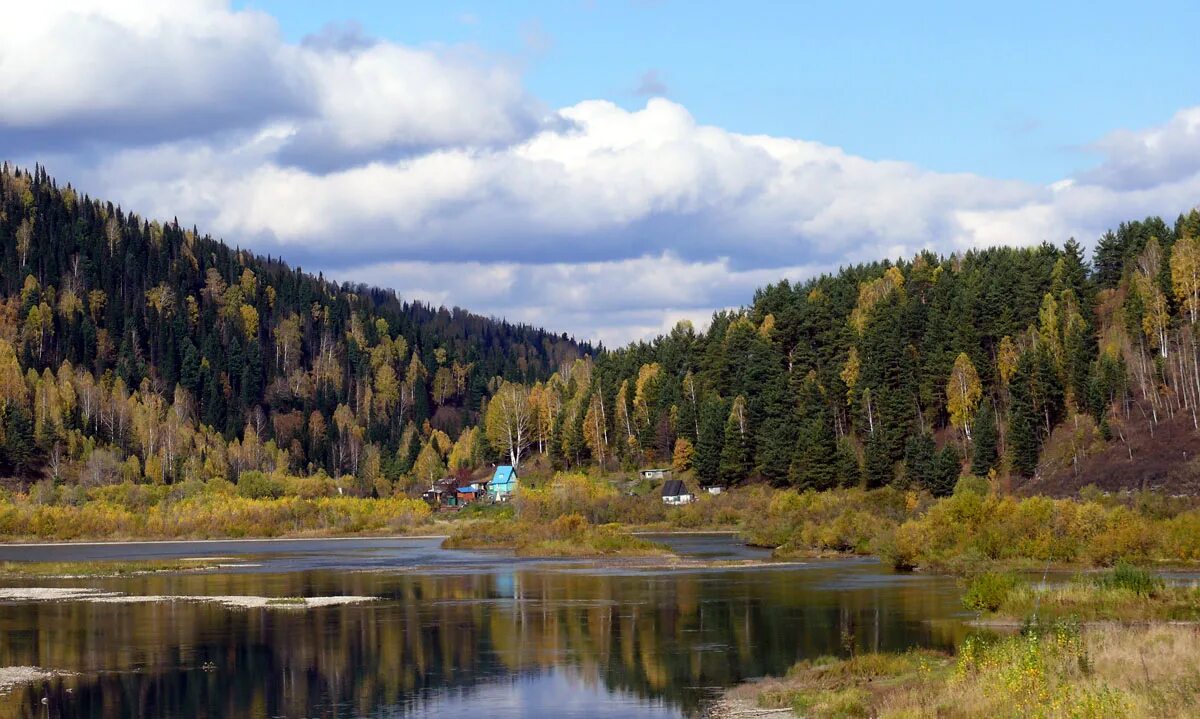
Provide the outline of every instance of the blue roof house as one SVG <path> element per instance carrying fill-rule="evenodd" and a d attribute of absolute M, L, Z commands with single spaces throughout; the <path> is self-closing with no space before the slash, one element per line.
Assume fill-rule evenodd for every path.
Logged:
<path fill-rule="evenodd" d="M 518 479 L 516 471 L 514 467 L 507 465 L 497 467 L 492 479 L 488 485 L 488 491 L 496 501 L 504 501 L 510 499 L 514 493 L 517 487 Z"/>

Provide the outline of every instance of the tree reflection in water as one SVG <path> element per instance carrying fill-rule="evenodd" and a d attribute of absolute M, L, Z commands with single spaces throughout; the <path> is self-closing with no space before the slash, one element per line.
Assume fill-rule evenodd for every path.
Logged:
<path fill-rule="evenodd" d="M 951 647 L 961 636 L 954 584 L 945 578 L 892 576 L 873 563 L 847 562 L 775 569 L 708 571 L 583 571 L 528 564 L 506 569 L 501 562 L 489 569 L 391 573 L 330 570 L 149 576 L 89 583 L 134 594 L 310 596 L 338 594 L 379 596 L 373 603 L 306 610 L 270 609 L 238 610 L 207 603 L 100 604 L 87 601 L 0 604 L 0 666 L 31 665 L 77 672 L 36 686 L 19 687 L 0 699 L 0 717 L 98 717 L 541 716 L 549 706 L 560 716 L 623 716 L 633 713 L 694 716 L 717 690 L 755 676 L 783 672 L 800 658 L 869 650 L 901 650 L 911 646 Z"/>

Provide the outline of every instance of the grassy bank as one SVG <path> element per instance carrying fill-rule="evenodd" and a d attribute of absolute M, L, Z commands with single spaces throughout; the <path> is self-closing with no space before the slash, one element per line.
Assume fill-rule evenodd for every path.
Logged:
<path fill-rule="evenodd" d="M 591 525 L 581 514 L 563 515 L 548 523 L 505 520 L 484 520 L 458 523 L 442 545 L 448 549 L 513 549 L 520 556 L 555 557 L 637 557 L 670 555 L 671 551 L 664 545 L 629 534 L 615 525 Z"/>
<path fill-rule="evenodd" d="M 1165 626 L 1109 627 L 1099 631 L 1063 621 L 1010 637 L 972 637 L 959 646 L 955 656 L 918 650 L 903 654 L 871 654 L 845 658 L 824 658 L 797 664 L 784 678 L 762 680 L 734 689 L 728 697 L 739 714 L 755 708 L 792 709 L 795 715 L 813 718 L 856 717 L 953 717 L 957 718 L 1036 717 L 1047 719 L 1194 717 L 1200 710 L 1200 632 L 1193 627 Z"/>
<path fill-rule="evenodd" d="M 71 562 L 16 562 L 12 561 L 0 562 L 0 577 L 9 578 L 82 577 L 107 577 L 157 573 L 210 570 L 220 566 L 222 561 L 209 559 L 181 560 L 135 560 Z"/>
<path fill-rule="evenodd" d="M 952 496 L 935 499 L 924 493 L 890 488 L 820 492 L 776 491 L 761 514 L 745 514 L 742 531 L 751 542 L 776 548 L 776 556 L 787 557 L 832 552 L 876 555 L 897 568 L 968 574 L 982 566 L 1037 567 L 1105 567 L 1120 561 L 1186 564 L 1200 561 L 1200 514 L 1192 500 L 1169 500 L 1139 495 L 1120 497 L 1089 496 L 1081 500 L 1005 496 L 991 491 L 986 482 L 965 477 Z"/>
<path fill-rule="evenodd" d="M 1123 563 L 1111 570 L 1097 573 L 1079 574 L 1067 582 L 1042 585 L 1012 574 L 987 572 L 968 581 L 963 603 L 967 608 L 979 612 L 984 623 L 1020 623 L 1035 617 L 1041 620 L 1071 619 L 1088 622 L 1200 622 L 1200 585 L 1193 583 L 1168 583 L 1148 570 Z"/>
<path fill-rule="evenodd" d="M 1080 499 L 1021 498 L 998 493 L 986 481 L 964 477 L 951 497 L 935 498 L 921 490 L 896 488 L 800 491 L 757 485 L 737 487 L 715 497 L 694 488 L 698 500 L 686 506 L 665 507 L 652 484 L 633 494 L 620 476 L 563 473 L 525 480 L 512 503 L 499 506 L 472 506 L 461 512 L 432 515 L 424 501 L 410 497 L 359 498 L 337 494 L 338 482 L 318 479 L 234 484 L 221 480 L 164 485 L 126 483 L 89 489 L 0 495 L 0 538 L 10 540 L 183 539 L 457 532 L 464 543 L 486 530 L 480 525 L 456 530 L 457 524 L 490 520 L 493 538 L 479 540 L 479 546 L 514 546 L 520 551 L 566 554 L 575 546 L 553 547 L 553 537 L 536 550 L 517 535 L 541 530 L 561 517 L 579 515 L 592 528 L 618 524 L 624 528 L 662 531 L 735 529 L 750 543 L 773 548 L 778 559 L 838 554 L 877 555 L 896 568 L 970 574 L 985 566 L 1032 569 L 1046 566 L 1084 568 L 1111 566 L 1119 561 L 1183 565 L 1200 562 L 1200 512 L 1194 499 L 1140 494 L 1108 496 L 1086 491 Z M 608 553 L 650 551 L 650 547 L 629 547 L 620 532 L 591 530 L 593 542 Z M 596 554 L 596 546 L 577 551 Z"/>
<path fill-rule="evenodd" d="M 984 617 L 984 623 L 1017 623 L 1021 631 L 1005 634 L 982 631 L 972 634 L 951 653 L 924 650 L 819 658 L 796 664 L 784 677 L 759 680 L 730 690 L 723 703 L 726 715 L 753 716 L 755 711 L 791 710 L 794 715 L 813 718 L 872 717 L 1038 717 L 1049 719 L 1192 717 L 1200 710 L 1200 589 L 1196 584 L 1171 584 L 1145 569 L 1122 562 L 1108 571 L 1081 573 L 1068 582 L 1042 586 L 1014 573 L 987 571 L 964 582 L 963 605 Z"/>
<path fill-rule="evenodd" d="M 129 484 L 104 487 L 77 501 L 48 503 L 28 494 L 0 498 L 0 537 L 10 541 L 35 540 L 138 539 L 187 539 L 335 535 L 377 532 L 404 533 L 422 525 L 430 516 L 429 506 L 421 500 L 404 498 L 371 499 L 339 496 L 310 498 L 295 496 L 252 498 L 237 493 L 235 486 L 218 480 L 196 488 Z"/>

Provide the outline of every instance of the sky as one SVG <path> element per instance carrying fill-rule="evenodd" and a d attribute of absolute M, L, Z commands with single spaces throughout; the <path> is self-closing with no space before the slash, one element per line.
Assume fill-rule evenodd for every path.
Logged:
<path fill-rule="evenodd" d="M 467 308 L 613 345 L 654 336 L 684 318 L 702 325 L 715 309 L 748 304 L 756 287 L 785 278 L 797 281 L 848 263 L 1006 244 L 1060 243 L 1073 236 L 1088 245 L 1116 222 L 1156 213 L 1172 217 L 1200 203 L 1200 66 L 1192 38 L 1200 18 L 1198 3 L 853 3 L 576 0 L 466 4 L 343 0 L 178 0 L 172 3 L 84 0 L 18 4 L 2 0 L 6 19 L 0 31 L 0 158 L 25 165 L 40 162 L 61 181 L 150 217 L 178 219 L 228 241 L 340 279 L 394 287 L 402 297 Z"/>

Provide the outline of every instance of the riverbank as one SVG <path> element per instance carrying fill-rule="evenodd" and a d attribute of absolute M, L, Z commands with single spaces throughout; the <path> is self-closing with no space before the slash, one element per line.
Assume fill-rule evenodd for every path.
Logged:
<path fill-rule="evenodd" d="M 972 637 L 959 646 L 955 656 L 939 652 L 913 651 L 902 654 L 869 654 L 843 659 L 824 658 L 799 663 L 783 678 L 759 680 L 730 690 L 709 715 L 715 718 L 794 715 L 817 719 L 839 717 L 903 717 L 936 716 L 989 719 L 995 717 L 1094 718 L 1181 718 L 1197 716 L 1200 706 L 1200 628 L 1168 625 L 1091 628 L 1065 623 L 1055 623 L 1007 637 Z"/>
<path fill-rule="evenodd" d="M 1102 572 L 1078 574 L 1068 580 L 1046 584 L 1032 582 L 1019 575 L 997 572 L 985 572 L 967 582 L 964 606 L 981 614 L 976 623 L 981 626 L 1009 626 L 1035 621 L 1071 620 L 1088 623 L 1153 623 L 1157 622 L 1200 623 L 1200 584 L 1195 581 L 1168 581 L 1146 569 L 1120 563 L 1114 569 Z"/>
<path fill-rule="evenodd" d="M 615 525 L 592 525 L 580 514 L 561 515 L 547 524 L 512 520 L 481 520 L 460 522 L 441 545 L 448 549 L 512 549 L 518 557 L 628 557 L 673 556 L 673 552 L 666 545 L 636 536 Z"/>
<path fill-rule="evenodd" d="M 1110 496 L 1088 491 L 1077 500 L 1011 496 L 982 479 L 963 478 L 951 496 L 936 498 L 920 491 L 896 488 L 799 491 L 755 485 L 734 488 L 719 495 L 700 494 L 692 504 L 667 508 L 654 496 L 620 496 L 604 478 L 562 474 L 523 488 L 510 504 L 471 505 L 458 512 L 433 513 L 425 502 L 410 498 L 301 497 L 247 498 L 232 492 L 230 483 L 214 481 L 190 495 L 173 486 L 119 485 L 93 489 L 82 503 L 48 504 L 30 495 L 0 496 L 0 538 L 21 542 L 121 540 L 200 540 L 451 536 L 448 546 L 510 548 L 522 554 L 551 556 L 662 551 L 627 540 L 645 533 L 735 531 L 750 545 L 773 548 L 776 558 L 805 560 L 843 556 L 875 556 L 896 569 L 970 575 L 987 566 L 1029 571 L 1051 568 L 1081 569 L 1110 566 L 1120 560 L 1163 566 L 1196 566 L 1200 561 L 1200 512 L 1194 499 L 1141 494 Z M 526 528 L 543 529 L 564 516 L 581 516 L 589 526 L 614 528 L 601 538 L 603 547 L 581 548 L 577 541 L 533 547 Z M 486 522 L 494 536 L 472 539 L 470 535 Z"/>
<path fill-rule="evenodd" d="M 38 562 L 10 561 L 0 562 L 0 579 L 57 578 L 94 578 L 128 576 L 165 573 L 198 572 L 243 566 L 244 562 L 218 557 L 201 557 L 177 559 L 79 561 Z"/>
<path fill-rule="evenodd" d="M 1038 716 L 1046 719 L 1191 717 L 1200 712 L 1200 585 L 1193 582 L 1169 582 L 1145 569 L 1122 563 L 1110 571 L 1075 575 L 1070 581 L 1036 585 L 1019 575 L 989 570 L 966 581 L 962 603 L 981 617 L 970 624 L 986 629 L 970 634 L 952 653 L 926 650 L 814 658 L 796 664 L 784 675 L 749 682 L 725 692 L 708 715 L 714 719 L 794 715 L 812 718 L 944 716 L 974 718 Z"/>

